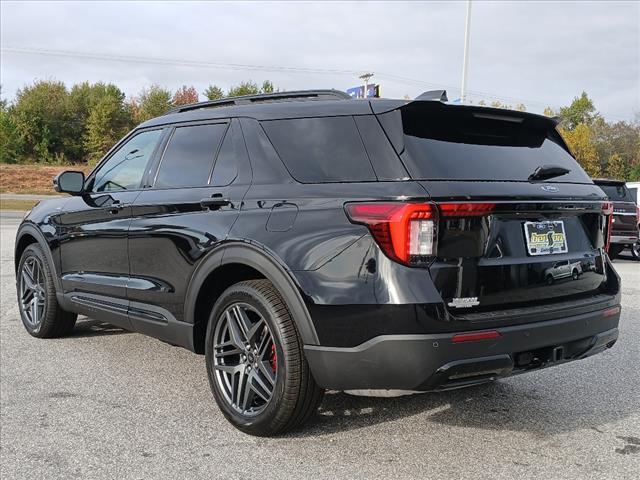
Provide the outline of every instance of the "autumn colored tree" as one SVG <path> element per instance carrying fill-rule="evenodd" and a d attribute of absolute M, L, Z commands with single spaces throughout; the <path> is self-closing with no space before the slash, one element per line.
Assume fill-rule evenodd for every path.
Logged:
<path fill-rule="evenodd" d="M 594 140 L 594 135 L 592 130 L 587 124 L 578 124 L 574 129 L 570 130 L 560 128 L 559 130 L 573 154 L 585 171 L 593 178 L 601 175 L 601 168 L 597 150 Z"/>
<path fill-rule="evenodd" d="M 623 159 L 621 155 L 616 153 L 611 156 L 608 161 L 607 168 L 607 176 L 614 179 L 625 180 L 627 177 L 627 165 Z"/>
<path fill-rule="evenodd" d="M 171 103 L 175 106 L 185 105 L 199 102 L 199 98 L 197 90 L 192 86 L 188 87 L 184 85 L 175 92 Z"/>

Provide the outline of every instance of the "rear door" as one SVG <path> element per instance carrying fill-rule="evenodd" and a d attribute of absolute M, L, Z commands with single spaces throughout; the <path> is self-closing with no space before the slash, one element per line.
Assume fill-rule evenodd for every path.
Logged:
<path fill-rule="evenodd" d="M 438 102 L 413 102 L 398 110 L 384 114 L 380 118 L 412 178 L 419 180 L 434 202 L 440 205 L 437 257 L 429 270 L 451 314 L 499 310 L 566 301 L 598 295 L 603 290 L 606 278 L 603 256 L 605 218 L 602 214 L 603 195 L 573 158 L 549 119 L 517 112 L 469 107 L 445 105 Z M 529 178 L 536 168 L 550 166 L 568 170 L 565 174 L 539 179 Z M 563 265 L 575 265 L 571 272 L 555 268 L 561 261 Z M 399 135 L 389 130 L 399 125 L 402 130 Z M 573 269 L 580 273 L 572 276 Z"/>
<path fill-rule="evenodd" d="M 136 330 L 161 338 L 167 337 L 167 330 L 174 321 L 183 321 L 183 309 L 187 286 L 194 270 L 202 258 L 213 248 L 226 238 L 239 213 L 241 203 L 251 181 L 250 170 L 242 136 L 237 120 L 225 120 L 206 123 L 176 125 L 172 130 L 148 186 L 140 194 L 133 205 L 131 226 L 129 232 L 130 279 L 127 288 L 130 305 L 130 319 Z"/>

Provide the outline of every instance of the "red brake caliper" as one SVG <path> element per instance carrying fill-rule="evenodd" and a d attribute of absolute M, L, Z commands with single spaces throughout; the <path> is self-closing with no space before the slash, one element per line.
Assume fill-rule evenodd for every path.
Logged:
<path fill-rule="evenodd" d="M 270 359 L 270 364 L 273 371 L 275 373 L 277 369 L 277 357 L 275 344 L 272 344 Z"/>

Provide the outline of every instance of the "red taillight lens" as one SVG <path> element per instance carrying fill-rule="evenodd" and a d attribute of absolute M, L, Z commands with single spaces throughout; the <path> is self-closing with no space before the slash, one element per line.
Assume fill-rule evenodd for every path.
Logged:
<path fill-rule="evenodd" d="M 605 251 L 607 252 L 609 251 L 611 234 L 613 219 L 613 202 L 602 202 L 602 212 L 605 217 L 606 222 L 605 223 L 606 227 L 605 238 Z"/>
<path fill-rule="evenodd" d="M 479 203 L 443 203 L 439 204 L 439 207 L 442 217 L 461 217 L 484 216 L 490 214 L 495 209 L 496 203 Z"/>
<path fill-rule="evenodd" d="M 458 343 L 484 340 L 500 338 L 501 334 L 497 331 L 493 331 L 471 332 L 467 333 L 463 333 L 457 334 L 452 337 L 452 343 Z"/>
<path fill-rule="evenodd" d="M 408 264 L 417 264 L 435 255 L 437 232 L 438 211 L 434 204 L 424 203 L 381 202 L 377 203 L 349 203 L 345 205 L 346 213 L 352 222 L 367 225 L 375 239 L 386 255 L 393 259 Z"/>
<path fill-rule="evenodd" d="M 351 222 L 367 225 L 375 239 L 387 256 L 393 259 L 409 265 L 419 265 L 427 262 L 436 255 L 438 231 L 438 221 L 464 217 L 477 217 L 489 215 L 496 208 L 494 203 L 461 202 L 431 203 L 381 202 L 369 203 L 347 203 L 344 208 Z"/>

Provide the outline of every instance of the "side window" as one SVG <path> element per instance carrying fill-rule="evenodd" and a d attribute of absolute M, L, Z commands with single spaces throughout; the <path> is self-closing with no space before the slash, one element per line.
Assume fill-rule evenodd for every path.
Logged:
<path fill-rule="evenodd" d="M 214 124 L 180 127 L 176 128 L 169 141 L 161 160 L 154 187 L 159 188 L 169 188 L 193 186 L 203 186 L 207 185 L 213 162 L 217 149 L 227 127 L 226 123 Z"/>
<path fill-rule="evenodd" d="M 353 117 L 347 116 L 265 121 L 261 123 L 267 135 L 292 176 L 299 181 L 305 183 L 340 182 L 345 181 L 375 181 L 376 177 L 355 124 Z"/>
<path fill-rule="evenodd" d="M 100 168 L 95 174 L 92 191 L 97 192 L 138 189 L 140 186 L 147 163 L 152 154 L 163 130 L 153 130 L 137 134 L 117 150 Z"/>
<path fill-rule="evenodd" d="M 228 130 L 217 157 L 214 167 L 210 184 L 217 186 L 223 186 L 231 184 L 238 174 L 238 168 L 237 166 L 240 153 L 238 150 L 237 133 L 232 125 Z"/>

